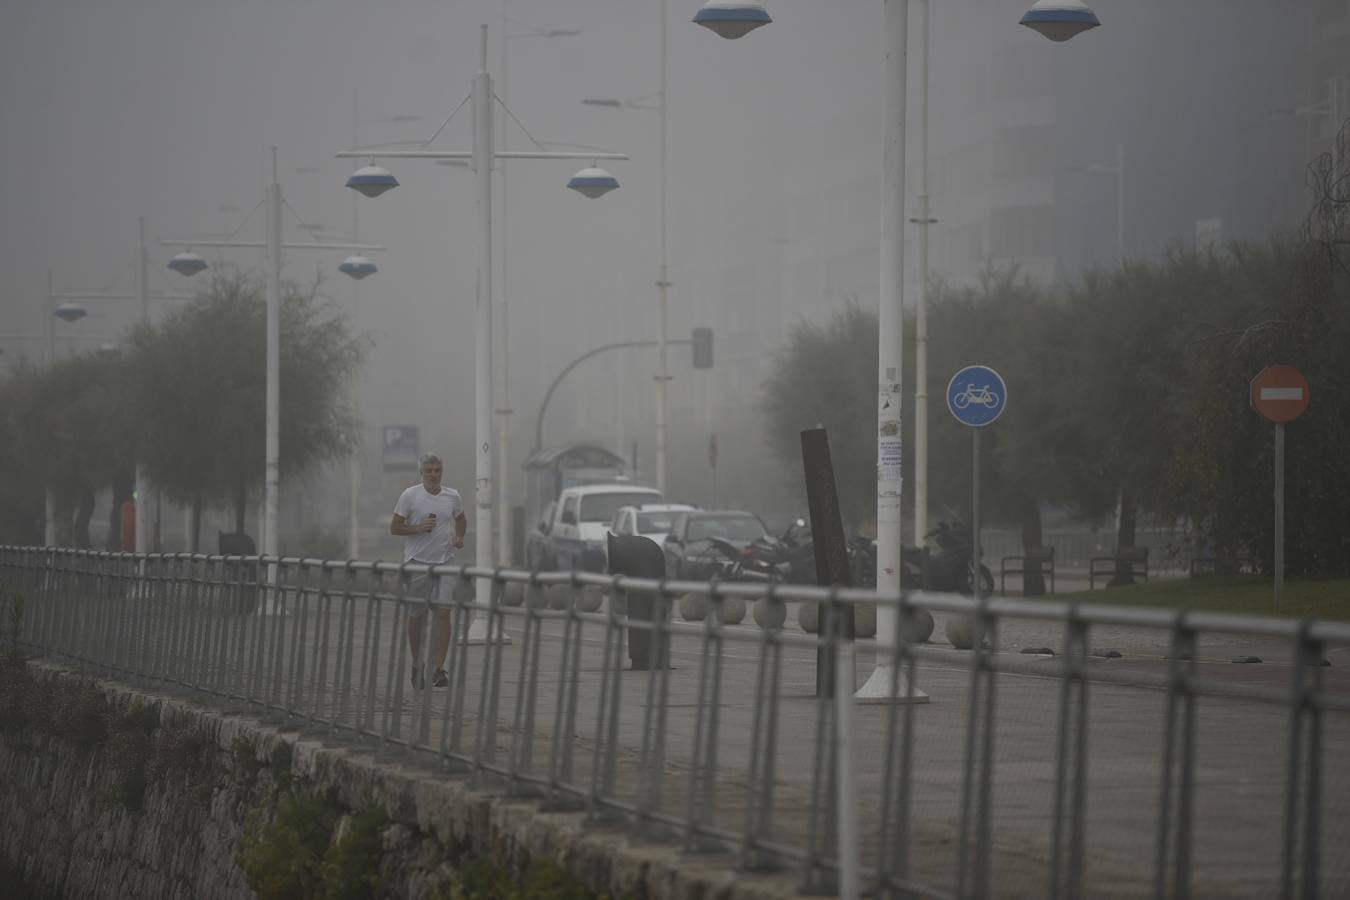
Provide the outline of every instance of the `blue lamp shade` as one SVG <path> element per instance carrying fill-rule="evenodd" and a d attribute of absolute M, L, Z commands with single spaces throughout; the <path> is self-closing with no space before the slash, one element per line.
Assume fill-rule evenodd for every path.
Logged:
<path fill-rule="evenodd" d="M 355 255 L 347 258 L 337 267 L 339 271 L 356 280 L 360 280 L 379 271 L 373 260 L 361 255 Z"/>
<path fill-rule="evenodd" d="M 83 306 L 77 303 L 71 302 L 63 302 L 54 309 L 53 315 L 68 323 L 72 323 L 86 316 L 87 312 Z"/>
<path fill-rule="evenodd" d="M 569 180 L 567 187 L 592 199 L 597 198 L 619 187 L 617 179 L 604 169 L 597 167 L 589 167 L 580 171 Z"/>
<path fill-rule="evenodd" d="M 1066 41 L 1080 33 L 1100 25 L 1097 15 L 1081 0 L 1037 0 L 1020 20 L 1021 24 L 1038 32 L 1051 40 L 1059 42 Z"/>
<path fill-rule="evenodd" d="M 716 2 L 708 0 L 695 15 L 692 21 L 709 29 L 726 39 L 736 39 L 765 24 L 769 24 L 772 20 L 762 4 L 753 0 L 743 0 L 743 2 Z"/>
<path fill-rule="evenodd" d="M 360 168 L 352 174 L 346 182 L 346 186 L 367 197 L 376 197 L 399 185 L 395 177 L 386 169 L 380 166 L 371 165 Z"/>
<path fill-rule="evenodd" d="M 189 251 L 176 254 L 168 263 L 167 267 L 185 276 L 192 276 L 202 271 L 208 267 L 207 262 L 199 255 Z"/>

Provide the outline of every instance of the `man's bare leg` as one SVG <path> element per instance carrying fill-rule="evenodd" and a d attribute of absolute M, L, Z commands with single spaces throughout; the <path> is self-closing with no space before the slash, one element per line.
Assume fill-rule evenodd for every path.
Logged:
<path fill-rule="evenodd" d="M 409 614 L 407 621 L 407 634 L 413 670 L 413 686 L 420 689 L 425 686 L 426 671 L 422 661 L 425 614 Z"/>
<path fill-rule="evenodd" d="M 444 670 L 452 630 L 451 609 L 437 609 L 434 614 L 432 629 L 433 652 L 432 659 L 436 661 L 434 668 L 438 671 Z M 440 683 L 433 686 L 445 686 Z"/>
<path fill-rule="evenodd" d="M 409 615 L 407 621 L 407 634 L 412 662 L 421 662 L 425 615 Z"/>

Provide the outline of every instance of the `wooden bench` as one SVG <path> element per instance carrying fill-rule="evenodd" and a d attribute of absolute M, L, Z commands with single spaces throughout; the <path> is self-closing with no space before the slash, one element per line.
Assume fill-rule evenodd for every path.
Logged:
<path fill-rule="evenodd" d="M 1032 548 L 1026 551 L 1024 555 L 1002 557 L 1000 565 L 1000 594 L 1006 594 L 1006 578 L 1009 574 L 1022 576 L 1025 585 L 1026 574 L 1039 572 L 1043 577 L 1049 576 L 1049 594 L 1055 594 L 1055 548 L 1051 546 Z M 1025 587 L 1022 592 L 1025 596 Z"/>
<path fill-rule="evenodd" d="M 1095 578 L 1103 576 L 1110 578 L 1115 576 L 1120 569 L 1127 567 L 1130 574 L 1135 577 L 1141 577 L 1146 583 L 1149 579 L 1149 547 L 1127 547 L 1118 549 L 1114 555 L 1106 557 L 1095 557 L 1090 560 L 1089 577 L 1089 589 L 1095 588 Z"/>
<path fill-rule="evenodd" d="M 1188 577 L 1224 575 L 1250 574 L 1256 571 L 1256 565 L 1255 560 L 1246 556 L 1239 556 L 1235 558 L 1219 558 L 1211 556 L 1203 556 L 1190 559 L 1188 566 Z"/>

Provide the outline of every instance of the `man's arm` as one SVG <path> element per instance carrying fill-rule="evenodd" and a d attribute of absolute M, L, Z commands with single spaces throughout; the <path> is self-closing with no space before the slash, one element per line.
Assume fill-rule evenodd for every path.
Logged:
<path fill-rule="evenodd" d="M 430 532 L 434 530 L 436 524 L 433 517 L 419 524 L 409 524 L 403 515 L 395 513 L 391 519 L 390 528 L 390 534 L 397 536 L 406 536 Z"/>
<path fill-rule="evenodd" d="M 457 548 L 462 548 L 464 545 L 464 539 L 467 528 L 467 517 L 465 513 L 461 512 L 455 516 L 455 533 L 453 541 L 453 545 Z"/>

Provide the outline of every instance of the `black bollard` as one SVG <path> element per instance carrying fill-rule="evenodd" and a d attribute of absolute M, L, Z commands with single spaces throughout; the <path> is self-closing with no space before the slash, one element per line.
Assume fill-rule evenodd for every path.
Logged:
<path fill-rule="evenodd" d="M 615 535 L 611 532 L 608 536 L 608 569 L 610 574 L 657 580 L 665 578 L 665 559 L 661 548 L 649 538 L 635 535 Z M 646 670 L 660 664 L 668 664 L 668 653 L 653 651 L 663 649 L 654 642 L 655 633 L 651 629 L 639 626 L 628 628 L 628 653 L 634 670 Z M 627 614 L 630 622 L 655 622 L 658 614 L 662 621 L 667 617 L 668 604 L 664 599 L 648 593 L 630 593 L 627 598 Z"/>

